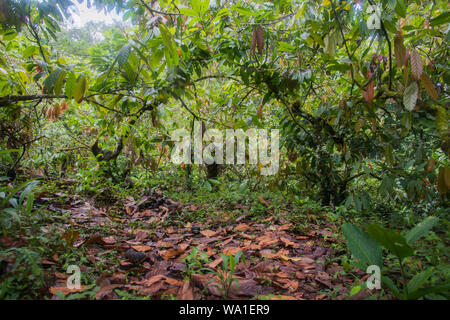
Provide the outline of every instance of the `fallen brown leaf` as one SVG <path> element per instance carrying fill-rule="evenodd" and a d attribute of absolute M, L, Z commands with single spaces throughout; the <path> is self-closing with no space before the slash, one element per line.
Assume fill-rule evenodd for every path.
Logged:
<path fill-rule="evenodd" d="M 220 257 L 218 258 L 212 262 L 208 263 L 206 266 L 212 269 L 216 268 L 222 261 L 222 258 Z"/>
<path fill-rule="evenodd" d="M 189 281 L 185 281 L 182 288 L 181 288 L 179 292 L 178 297 L 181 300 L 194 300 L 193 291 Z"/>
<path fill-rule="evenodd" d="M 168 284 L 176 286 L 181 286 L 179 287 L 183 286 L 183 282 L 179 280 L 173 279 L 175 278 L 166 277 L 164 281 Z"/>
<path fill-rule="evenodd" d="M 65 240 L 68 247 L 74 246 L 73 245 L 79 237 L 79 231 L 75 230 L 68 230 L 62 235 L 62 239 L 64 239 Z"/>
<path fill-rule="evenodd" d="M 113 292 L 113 290 L 121 286 L 121 284 L 112 284 L 101 287 L 97 292 L 96 295 L 96 300 L 101 300 L 105 298 L 106 297 L 110 298 L 114 298 L 116 296 Z"/>
<path fill-rule="evenodd" d="M 135 245 L 137 246 L 132 246 L 130 247 L 139 252 L 146 252 L 152 249 L 152 247 L 144 245 Z"/>
<path fill-rule="evenodd" d="M 102 241 L 107 244 L 112 244 L 116 243 L 116 238 L 115 240 L 114 236 L 110 236 L 106 237 L 104 237 L 103 236 Z"/>
<path fill-rule="evenodd" d="M 79 292 L 83 291 L 87 286 L 83 285 L 78 289 L 74 288 L 75 289 L 70 289 L 66 286 L 62 286 L 58 287 L 55 286 L 50 288 L 49 290 L 52 294 L 56 295 L 56 291 L 57 293 L 58 291 L 65 295 L 72 293 Z"/>
<path fill-rule="evenodd" d="M 284 243 L 286 247 L 291 246 L 293 248 L 298 248 L 299 246 L 299 245 L 288 239 L 284 237 L 281 237 L 280 240 Z"/>
<path fill-rule="evenodd" d="M 185 251 L 181 249 L 171 248 L 170 249 L 159 251 L 159 253 L 165 260 L 169 260 L 179 255 Z"/>
<path fill-rule="evenodd" d="M 206 237 L 212 237 L 216 235 L 217 233 L 215 231 L 209 230 L 203 230 L 199 232 Z"/>
<path fill-rule="evenodd" d="M 250 227 L 248 224 L 244 223 L 242 223 L 238 224 L 235 228 L 235 230 L 239 232 L 244 232 L 251 228 Z"/>

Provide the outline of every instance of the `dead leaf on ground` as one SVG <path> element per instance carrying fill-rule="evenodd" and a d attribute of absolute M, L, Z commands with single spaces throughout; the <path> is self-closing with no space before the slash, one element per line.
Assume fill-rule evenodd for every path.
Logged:
<path fill-rule="evenodd" d="M 326 294 L 322 294 L 317 296 L 316 295 L 315 300 L 321 300 L 325 298 L 326 297 L 328 296 Z"/>
<path fill-rule="evenodd" d="M 244 251 L 241 248 L 237 247 L 226 247 L 228 248 L 224 248 L 224 250 L 222 252 L 223 254 L 228 255 L 234 255 L 232 256 L 236 255 L 237 252 L 242 251 Z"/>
<path fill-rule="evenodd" d="M 258 247 L 261 248 L 267 247 L 269 246 L 273 246 L 278 243 L 278 240 L 276 236 L 272 233 L 267 233 L 255 239 L 258 243 Z"/>
<path fill-rule="evenodd" d="M 152 247 L 151 246 L 143 245 L 135 245 L 137 246 L 132 246 L 130 247 L 139 252 L 146 252 L 152 249 Z"/>
<path fill-rule="evenodd" d="M 299 286 L 299 282 L 295 280 L 289 280 L 283 287 L 283 288 L 288 289 L 289 292 L 291 293 L 296 292 Z"/>
<path fill-rule="evenodd" d="M 278 227 L 278 231 L 284 231 L 289 230 L 292 226 L 292 224 L 290 223 L 288 224 L 284 224 Z"/>
<path fill-rule="evenodd" d="M 116 297 L 116 294 L 112 291 L 115 289 L 123 285 L 119 284 L 111 284 L 102 287 L 98 290 L 95 296 L 96 298 L 96 300 L 101 300 L 105 298 L 109 298 L 112 299 Z"/>
<path fill-rule="evenodd" d="M 299 246 L 299 245 L 288 239 L 284 237 L 281 237 L 280 239 L 284 244 L 287 247 L 291 246 L 293 248 L 298 248 Z"/>
<path fill-rule="evenodd" d="M 244 232 L 251 228 L 250 227 L 248 224 L 244 223 L 242 223 L 238 224 L 235 228 L 235 230 L 239 232 Z"/>
<path fill-rule="evenodd" d="M 160 256 L 167 261 L 183 253 L 184 251 L 183 249 L 179 248 L 169 248 L 171 249 L 163 250 L 159 251 Z"/>
<path fill-rule="evenodd" d="M 136 241 L 141 242 L 145 240 L 148 236 L 148 232 L 140 230 L 136 233 L 136 237 L 135 239 Z"/>
<path fill-rule="evenodd" d="M 307 265 L 315 262 L 311 259 L 306 257 L 291 257 L 284 255 L 280 255 L 281 258 L 286 261 L 291 261 L 296 262 L 297 265 Z"/>
<path fill-rule="evenodd" d="M 66 285 L 62 286 L 54 286 L 49 289 L 50 293 L 56 295 L 56 292 L 60 292 L 64 295 L 70 294 L 71 293 L 80 292 L 84 290 L 87 286 L 83 285 L 79 287 L 81 288 L 76 288 L 70 289 Z"/>
<path fill-rule="evenodd" d="M 260 255 L 265 258 L 268 259 L 273 259 L 278 257 L 280 255 L 277 253 L 272 253 L 272 250 L 270 249 L 264 249 L 260 251 Z"/>
<path fill-rule="evenodd" d="M 183 284 L 183 286 L 179 291 L 178 298 L 181 300 L 194 300 L 193 291 L 189 281 L 185 281 Z"/>
<path fill-rule="evenodd" d="M 79 237 L 80 234 L 79 231 L 75 230 L 68 230 L 62 235 L 62 239 L 64 239 L 65 240 L 68 247 L 72 247 L 73 245 Z"/>
<path fill-rule="evenodd" d="M 220 257 L 218 258 L 212 262 L 208 263 L 206 266 L 212 269 L 216 268 L 222 261 L 222 258 Z"/>
<path fill-rule="evenodd" d="M 83 245 L 86 246 L 94 244 L 104 244 L 101 234 L 96 233 L 96 234 L 91 235 L 84 243 Z"/>
<path fill-rule="evenodd" d="M 215 231 L 209 230 L 203 230 L 199 232 L 201 233 L 201 234 L 206 237 L 212 237 L 216 235 L 217 233 Z"/>
<path fill-rule="evenodd" d="M 167 277 L 164 280 L 166 283 L 172 285 L 177 286 L 181 286 L 179 287 L 183 286 L 183 282 L 179 280 L 173 278 Z"/>
<path fill-rule="evenodd" d="M 102 240 L 105 244 L 115 244 L 116 242 L 116 240 L 114 236 L 110 236 L 106 237 L 103 237 Z"/>

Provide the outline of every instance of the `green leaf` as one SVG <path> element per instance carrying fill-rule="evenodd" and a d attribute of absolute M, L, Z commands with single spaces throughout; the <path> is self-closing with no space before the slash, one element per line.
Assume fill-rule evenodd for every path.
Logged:
<path fill-rule="evenodd" d="M 51 93 L 56 83 L 57 82 L 62 71 L 62 69 L 58 68 L 52 72 L 44 81 L 43 83 L 45 92 L 50 93 Z"/>
<path fill-rule="evenodd" d="M 162 39 L 165 46 L 165 53 L 166 59 L 169 65 L 169 66 L 174 65 L 178 65 L 179 61 L 179 57 L 176 48 L 172 35 L 165 25 L 161 24 L 159 24 L 159 29 L 161 33 Z"/>
<path fill-rule="evenodd" d="M 17 193 L 23 188 L 29 184 L 30 182 L 28 181 L 21 184 L 9 193 L 9 195 L 2 201 L 5 203 L 6 203 Z"/>
<path fill-rule="evenodd" d="M 404 18 L 406 17 L 406 9 L 405 4 L 403 0 L 397 0 L 397 3 L 395 8 L 395 12 L 399 15 Z"/>
<path fill-rule="evenodd" d="M 72 100 L 76 85 L 76 78 L 74 73 L 72 72 L 70 72 L 67 78 L 66 84 L 65 87 L 65 94 L 69 100 L 71 98 Z"/>
<path fill-rule="evenodd" d="M 235 265 L 239 264 L 239 262 L 242 256 L 242 260 L 244 263 L 245 265 L 245 256 L 244 256 L 242 251 L 238 251 L 235 255 L 233 259 L 234 260 L 234 264 Z M 233 266 L 232 272 L 233 274 L 234 270 L 234 266 Z"/>
<path fill-rule="evenodd" d="M 349 294 L 349 297 L 351 297 L 357 294 L 362 288 L 362 287 L 357 285 L 357 286 L 352 287 Z"/>
<path fill-rule="evenodd" d="M 187 8 L 180 8 L 180 13 L 184 15 L 194 17 L 198 16 L 198 14 L 195 10 Z"/>
<path fill-rule="evenodd" d="M 124 66 L 124 70 L 126 75 L 127 80 L 131 82 L 134 82 L 136 75 L 135 71 L 136 71 L 131 64 L 127 62 Z"/>
<path fill-rule="evenodd" d="M 230 268 L 231 276 L 234 272 L 236 263 L 237 263 L 235 259 L 236 258 L 231 255 L 229 256 L 230 260 Z"/>
<path fill-rule="evenodd" d="M 66 75 L 66 72 L 64 71 L 62 71 L 59 76 L 54 86 L 54 91 L 55 95 L 60 95 L 62 90 L 63 83 Z"/>
<path fill-rule="evenodd" d="M 401 296 L 401 294 L 399 290 L 393 281 L 389 278 L 385 276 L 382 276 L 381 279 L 382 282 L 389 288 L 391 292 L 395 297 L 400 298 Z"/>
<path fill-rule="evenodd" d="M 117 57 L 117 61 L 119 66 L 122 67 L 127 63 L 131 50 L 131 46 L 127 44 L 128 45 L 123 46 L 119 52 Z"/>
<path fill-rule="evenodd" d="M 21 151 L 18 149 L 8 149 L 4 150 L 0 150 L 0 155 L 5 154 L 15 153 L 19 153 Z"/>
<path fill-rule="evenodd" d="M 414 109 L 418 96 L 418 86 L 416 82 L 413 82 L 405 89 L 403 99 L 403 103 L 406 109 L 406 110 L 411 111 Z"/>
<path fill-rule="evenodd" d="M 19 199 L 19 204 L 22 205 L 23 205 L 23 202 L 26 196 L 27 198 L 29 194 L 31 194 L 32 189 L 40 182 L 37 180 L 32 180 L 34 181 L 30 181 L 22 192 Z"/>
<path fill-rule="evenodd" d="M 420 289 L 417 290 L 412 293 L 408 294 L 408 299 L 417 299 L 423 296 L 434 293 L 448 293 L 450 290 L 450 283 L 445 283 L 447 284 L 432 286 Z"/>
<path fill-rule="evenodd" d="M 17 210 L 12 208 L 6 208 L 1 211 L 2 212 L 9 214 L 14 220 L 20 224 L 21 221 L 19 215 L 17 214 Z"/>
<path fill-rule="evenodd" d="M 382 250 L 378 243 L 373 239 L 361 228 L 357 226 L 347 223 L 342 226 L 342 230 L 346 239 L 349 248 L 354 256 L 361 262 L 366 265 L 375 265 L 382 266 Z"/>
<path fill-rule="evenodd" d="M 25 59 L 30 57 L 33 56 L 37 48 L 36 46 L 29 46 L 25 48 L 23 52 L 23 58 L 25 58 Z"/>
<path fill-rule="evenodd" d="M 368 224 L 367 228 L 369 235 L 384 247 L 401 259 L 402 259 L 413 254 L 413 250 L 408 244 L 406 238 L 401 235 L 397 232 L 393 230 L 386 228 L 376 224 Z"/>
<path fill-rule="evenodd" d="M 426 235 L 436 224 L 439 220 L 439 218 L 432 216 L 426 217 L 423 221 L 416 225 L 413 229 L 409 230 L 405 236 L 408 243 L 411 244 L 418 240 L 420 238 Z"/>
<path fill-rule="evenodd" d="M 30 192 L 27 196 L 26 211 L 28 215 L 31 215 L 31 213 L 34 201 L 34 194 Z"/>
<path fill-rule="evenodd" d="M 235 11 L 242 15 L 247 16 L 256 16 L 257 14 L 249 9 L 244 7 L 236 7 Z"/>
<path fill-rule="evenodd" d="M 14 29 L 11 29 L 7 31 L 3 34 L 3 40 L 9 41 L 10 40 L 14 39 L 18 34 Z"/>
<path fill-rule="evenodd" d="M 228 269 L 229 261 L 229 257 L 227 255 L 223 254 L 221 254 L 222 262 L 224 270 L 227 270 Z"/>
<path fill-rule="evenodd" d="M 333 56 L 336 54 L 336 44 L 337 46 L 336 32 L 332 31 L 326 35 L 325 40 L 325 46 L 324 50 L 328 55 Z"/>
<path fill-rule="evenodd" d="M 434 270 L 433 268 L 429 268 L 425 270 L 416 275 L 408 282 L 407 286 L 408 292 L 408 296 L 414 294 L 414 292 L 418 290 L 425 284 L 429 277 L 433 274 Z"/>
<path fill-rule="evenodd" d="M 387 5 L 389 9 L 393 10 L 396 6 L 396 0 L 388 0 L 388 4 Z"/>
<path fill-rule="evenodd" d="M 280 41 L 278 44 L 278 50 L 282 52 L 293 52 L 295 49 L 295 47 L 288 43 L 283 41 Z"/>
<path fill-rule="evenodd" d="M 433 26 L 437 26 L 442 24 L 449 23 L 450 21 L 450 12 L 448 11 L 447 11 L 436 17 L 432 19 L 431 18 L 430 25 Z"/>
<path fill-rule="evenodd" d="M 87 80 L 85 76 L 83 75 L 81 75 L 78 79 L 74 92 L 74 97 L 77 102 L 77 103 L 81 103 L 83 99 L 84 95 L 87 90 Z"/>

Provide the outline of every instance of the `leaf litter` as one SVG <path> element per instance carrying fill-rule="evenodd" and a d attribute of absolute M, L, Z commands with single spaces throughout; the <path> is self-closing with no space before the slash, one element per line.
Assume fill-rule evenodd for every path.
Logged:
<path fill-rule="evenodd" d="M 253 222 L 243 214 L 234 221 L 227 219 L 228 226 L 220 225 L 211 218 L 205 222 L 182 222 L 183 213 L 198 209 L 198 206 L 188 204 L 184 205 L 163 196 L 160 191 L 138 200 L 129 197 L 125 201 L 99 208 L 87 200 L 65 195 L 65 204 L 53 204 L 48 194 L 37 200 L 49 204 L 48 208 L 53 211 L 64 213 L 67 218 L 61 238 L 65 240 L 66 245 L 78 250 L 84 247 L 91 265 L 83 266 L 84 272 L 98 274 L 97 262 L 108 267 L 108 271 L 97 276 L 95 299 L 117 299 L 116 290 L 126 291 L 138 296 L 150 296 L 154 299 L 161 299 L 168 296 L 186 300 L 209 299 L 221 299 L 220 285 L 215 272 L 205 272 L 199 267 L 187 278 L 186 259 L 194 248 L 208 257 L 201 267 L 217 272 L 222 265 L 221 254 L 234 255 L 241 250 L 246 258 L 245 263 L 239 263 L 233 276 L 239 284 L 233 283 L 229 292 L 230 299 L 325 299 L 324 290 L 338 289 L 337 299 L 345 299 L 354 280 L 342 272 L 342 267 L 335 262 L 325 262 L 336 253 L 329 244 L 341 241 L 333 237 L 333 233 L 315 225 L 305 235 L 292 231 L 291 224 L 276 220 L 271 217 L 265 219 L 268 224 Z M 55 300 L 58 292 L 65 295 L 86 290 L 90 287 L 84 285 L 79 289 L 68 289 L 65 284 L 64 271 L 61 265 L 55 275 L 55 282 L 48 290 Z M 58 266 L 58 260 L 50 258 L 41 262 Z M 91 232 L 101 226 L 104 233 Z M 266 200 L 260 199 L 263 204 L 270 205 Z M 116 260 L 110 259 L 111 255 L 115 255 Z"/>

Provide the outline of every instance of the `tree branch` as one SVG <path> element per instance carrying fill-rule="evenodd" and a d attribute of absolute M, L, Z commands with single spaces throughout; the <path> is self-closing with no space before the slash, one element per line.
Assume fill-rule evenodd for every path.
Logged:
<path fill-rule="evenodd" d="M 139 0 L 142 5 L 153 15 L 155 13 L 165 15 L 174 16 L 178 16 L 183 15 L 180 13 L 174 13 L 162 12 L 154 9 L 149 6 L 145 1 L 141 0 Z"/>
<path fill-rule="evenodd" d="M 0 97 L 0 107 L 3 106 L 7 106 L 10 104 L 23 101 L 30 101 L 48 99 L 52 99 L 67 98 L 67 96 L 65 95 L 41 94 L 43 95 L 14 95 L 10 96 Z"/>

